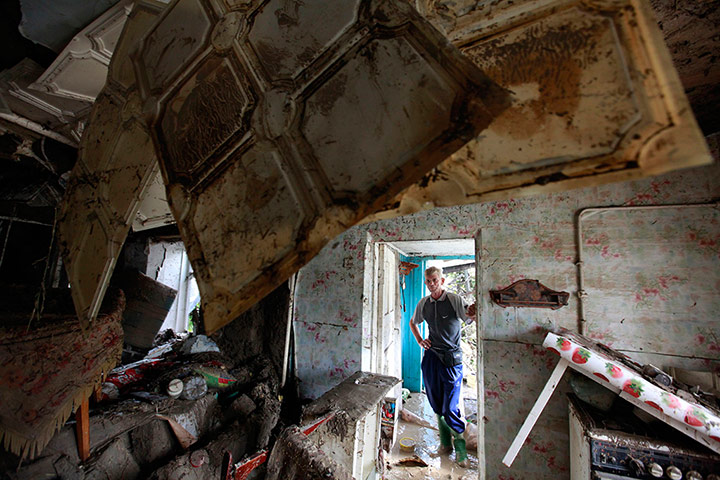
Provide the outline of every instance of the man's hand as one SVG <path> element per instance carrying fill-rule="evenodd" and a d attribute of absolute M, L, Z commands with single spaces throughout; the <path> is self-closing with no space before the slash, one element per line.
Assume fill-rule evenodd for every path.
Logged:
<path fill-rule="evenodd" d="M 471 304 L 466 310 L 466 315 L 474 320 L 476 315 L 476 304 Z"/>
<path fill-rule="evenodd" d="M 409 325 L 412 333 L 419 345 L 424 349 L 429 349 L 431 346 L 431 342 L 427 339 L 422 339 L 420 332 L 416 323 L 414 323 L 414 316 L 410 321 Z"/>

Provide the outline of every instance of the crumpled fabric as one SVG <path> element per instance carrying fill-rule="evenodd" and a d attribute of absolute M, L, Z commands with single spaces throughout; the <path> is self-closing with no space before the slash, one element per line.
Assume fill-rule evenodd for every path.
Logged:
<path fill-rule="evenodd" d="M 122 317 L 125 301 L 123 291 L 115 289 L 109 292 L 98 317 L 84 332 L 74 310 L 58 312 L 46 309 L 41 318 L 27 325 L 10 322 L 0 327 L 0 397 L 2 401 L 0 412 L 0 437 L 5 449 L 23 458 L 33 458 L 39 454 L 84 398 L 88 398 L 101 380 L 103 374 L 112 369 L 121 358 L 123 342 Z M 26 313 L 29 320 L 31 309 Z"/>

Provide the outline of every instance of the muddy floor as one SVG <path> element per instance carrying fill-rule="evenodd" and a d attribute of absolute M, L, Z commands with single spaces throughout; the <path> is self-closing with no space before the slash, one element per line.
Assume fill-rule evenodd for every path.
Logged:
<path fill-rule="evenodd" d="M 427 479 L 456 480 L 473 480 L 478 478 L 478 461 L 475 451 L 468 451 L 470 462 L 470 467 L 466 469 L 459 466 L 455 463 L 455 453 L 439 456 L 433 456 L 439 445 L 439 438 L 437 430 L 432 429 L 404 421 L 400 418 L 399 422 L 397 439 L 390 453 L 386 458 L 386 469 L 383 478 L 387 480 L 423 480 Z M 424 394 L 420 393 L 412 393 L 408 400 L 404 402 L 404 408 L 417 415 L 431 424 L 436 425 L 435 416 Z M 416 446 L 414 454 L 420 457 L 429 466 L 404 466 L 398 464 L 401 460 L 412 457 L 413 453 L 400 451 L 400 440 L 404 437 L 410 437 L 415 440 Z M 466 387 L 463 391 L 466 417 L 472 421 L 476 418 L 476 400 L 474 391 Z"/>

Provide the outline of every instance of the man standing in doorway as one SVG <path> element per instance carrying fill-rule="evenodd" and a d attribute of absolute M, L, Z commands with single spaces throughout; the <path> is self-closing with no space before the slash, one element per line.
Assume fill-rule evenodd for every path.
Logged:
<path fill-rule="evenodd" d="M 459 295 L 446 291 L 443 287 L 445 280 L 441 269 L 437 267 L 430 267 L 425 270 L 425 283 L 431 294 L 420 300 L 410 321 L 410 328 L 418 344 L 425 350 L 421 366 L 427 398 L 438 419 L 441 446 L 438 453 L 450 453 L 455 447 L 457 463 L 464 467 L 468 466 L 466 443 L 464 434 L 466 425 L 461 415 L 460 401 L 463 376 L 462 355 L 460 344 L 462 320 L 468 323 L 475 319 L 475 303 L 467 308 Z M 423 339 L 417 326 L 425 320 L 428 325 L 428 338 Z"/>

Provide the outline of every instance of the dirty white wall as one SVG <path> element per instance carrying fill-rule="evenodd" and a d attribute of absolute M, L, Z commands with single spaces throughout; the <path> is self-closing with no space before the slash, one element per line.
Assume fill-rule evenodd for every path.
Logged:
<path fill-rule="evenodd" d="M 511 469 L 502 466 L 501 459 L 558 359 L 540 347 L 546 328 L 558 326 L 577 329 L 575 215 L 582 208 L 617 205 L 641 205 L 707 202 L 720 197 L 720 167 L 711 166 L 638 181 L 512 200 L 434 210 L 353 228 L 333 241 L 299 273 L 295 304 L 295 329 L 298 373 L 302 395 L 315 398 L 360 368 L 363 344 L 363 257 L 368 240 L 383 241 L 471 238 L 481 231 L 483 248 L 482 283 L 482 316 L 486 329 L 485 360 L 486 444 L 488 477 L 507 480 L 524 478 L 547 479 L 569 478 L 568 468 L 566 384 L 556 392 Z M 720 302 L 718 292 L 720 285 L 720 213 L 706 210 L 691 213 L 674 211 L 656 215 L 651 221 L 647 215 L 602 215 L 588 220 L 586 246 L 588 335 L 631 351 L 632 357 L 661 366 L 675 364 L 687 367 L 720 369 L 720 342 L 711 335 Z M 504 309 L 490 303 L 487 291 L 524 277 L 537 279 L 550 288 L 571 292 L 570 305 L 559 310 L 529 309 Z M 661 342 L 649 342 L 648 328 L 658 332 Z M 701 305 L 686 316 L 689 297 Z M 673 337 L 673 346 L 666 352 L 662 335 Z M 700 282 L 709 282 L 706 288 L 696 291 Z M 701 274 L 702 281 L 693 276 L 693 270 Z"/>
<path fill-rule="evenodd" d="M 361 368 L 363 342 L 363 318 L 364 264 L 367 235 L 363 228 L 353 228 L 328 244 L 317 257 L 298 272 L 295 301 L 294 326 L 298 378 L 300 382 L 301 396 L 316 398 Z"/>

